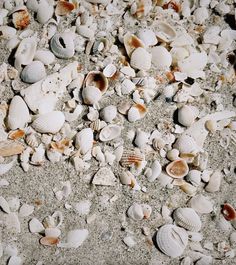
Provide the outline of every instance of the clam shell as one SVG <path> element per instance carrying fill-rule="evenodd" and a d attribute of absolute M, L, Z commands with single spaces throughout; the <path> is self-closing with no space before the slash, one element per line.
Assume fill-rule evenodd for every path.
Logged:
<path fill-rule="evenodd" d="M 40 1 L 40 2 L 37 9 L 37 19 L 39 23 L 43 24 L 47 23 L 47 21 L 51 18 L 52 18 L 54 11 L 54 7 L 51 5 L 46 1 Z"/>
<path fill-rule="evenodd" d="M 134 220 L 142 220 L 144 217 L 143 209 L 141 205 L 137 203 L 134 203 L 134 204 L 130 206 L 127 212 L 128 217 L 132 218 Z"/>
<path fill-rule="evenodd" d="M 198 152 L 199 150 L 199 148 L 194 138 L 190 136 L 186 135 L 181 135 L 177 140 L 174 145 L 174 148 L 178 149 L 180 153 L 185 154 L 194 154 Z"/>
<path fill-rule="evenodd" d="M 144 48 L 140 47 L 136 49 L 135 49 L 131 55 L 130 61 L 130 65 L 134 68 L 139 70 L 143 70 L 145 71 L 150 69 L 151 67 L 151 54 L 148 53 Z"/>
<path fill-rule="evenodd" d="M 103 69 L 103 73 L 105 77 L 111 77 L 116 73 L 117 69 L 115 65 L 113 64 L 109 64 Z"/>
<path fill-rule="evenodd" d="M 161 40 L 168 43 L 172 41 L 173 41 L 176 36 L 176 32 L 172 26 L 167 23 L 159 21 L 155 24 L 155 28 L 154 30 L 156 34 L 157 37 Z"/>
<path fill-rule="evenodd" d="M 39 115 L 37 119 L 32 123 L 32 127 L 38 132 L 43 133 L 50 133 L 54 134 L 58 132 L 62 127 L 65 121 L 65 118 L 63 113 L 59 111 L 53 111 L 48 113 L 40 115 Z"/>
<path fill-rule="evenodd" d="M 100 115 L 100 116 L 104 121 L 109 123 L 112 122 L 113 118 L 114 120 L 117 114 L 117 110 L 116 106 L 112 105 L 110 105 L 106 107 L 101 110 Z"/>
<path fill-rule="evenodd" d="M 189 201 L 189 206 L 195 210 L 196 212 L 204 214 L 205 212 L 205 214 L 209 213 L 213 211 L 213 205 L 210 201 L 209 199 L 204 196 L 200 194 L 195 196 Z"/>
<path fill-rule="evenodd" d="M 199 186 L 201 181 L 201 171 L 197 170 L 190 170 L 188 174 L 186 180 L 187 178 L 187 182 L 188 181 L 195 186 Z"/>
<path fill-rule="evenodd" d="M 168 70 L 172 63 L 172 58 L 171 54 L 165 47 L 161 46 L 156 46 L 151 49 L 152 59 L 152 63 L 157 69 L 158 70 Z"/>
<path fill-rule="evenodd" d="M 41 61 L 44 65 L 48 65 L 52 64 L 55 60 L 55 56 L 54 55 L 51 51 L 47 50 L 37 50 L 34 57 L 34 60 Z"/>
<path fill-rule="evenodd" d="M 85 104 L 90 105 L 96 104 L 101 98 L 102 97 L 102 93 L 101 92 L 97 87 L 93 86 L 87 86 L 83 88 L 82 93 L 83 100 Z"/>
<path fill-rule="evenodd" d="M 116 125 L 111 124 L 107 126 L 102 129 L 99 135 L 99 139 L 103 142 L 110 141 L 120 136 L 121 132 L 121 127 L 117 125 Z"/>
<path fill-rule="evenodd" d="M 195 107 L 186 105 L 183 105 L 178 111 L 178 120 L 180 124 L 187 127 L 191 126 L 194 122 L 196 118 L 198 115 L 198 111 Z"/>
<path fill-rule="evenodd" d="M 93 145 L 93 132 L 91 128 L 86 128 L 84 129 L 83 129 L 79 132 L 76 134 L 75 147 L 79 149 L 81 154 L 83 155 L 85 154 L 92 149 Z"/>
<path fill-rule="evenodd" d="M 159 161 L 157 160 L 156 160 L 152 163 L 151 170 L 151 174 L 152 175 L 148 176 L 148 181 L 151 182 L 155 181 L 160 175 L 162 171 L 162 167 Z"/>
<path fill-rule="evenodd" d="M 75 8 L 74 4 L 69 2 L 63 1 L 58 1 L 57 4 L 55 11 L 55 14 L 58 16 L 64 16 L 68 14 Z"/>
<path fill-rule="evenodd" d="M 5 157 L 11 156 L 23 153 L 24 147 L 20 142 L 10 140 L 6 140 L 4 141 L 0 141 L 0 156 Z"/>
<path fill-rule="evenodd" d="M 127 54 L 130 58 L 131 53 L 136 49 L 139 47 L 145 48 L 144 47 L 145 45 L 144 44 L 138 37 L 130 33 L 126 33 L 124 36 L 124 44 L 126 51 Z"/>
<path fill-rule="evenodd" d="M 147 112 L 147 108 L 143 105 L 141 104 L 137 104 L 133 106 L 128 110 L 127 116 L 128 114 L 128 119 L 130 122 L 134 122 L 138 120 L 139 120 L 144 117 Z"/>
<path fill-rule="evenodd" d="M 209 192 L 213 193 L 214 192 L 218 191 L 220 188 L 222 177 L 222 175 L 220 171 L 218 170 L 214 172 L 210 178 L 210 179 L 206 187 L 205 188 L 206 191 Z"/>
<path fill-rule="evenodd" d="M 47 237 L 42 237 L 40 240 L 40 244 L 44 245 L 45 246 L 50 246 L 57 245 L 59 243 L 59 239 L 54 237 L 50 237 L 46 236 Z"/>
<path fill-rule="evenodd" d="M 186 247 L 188 242 L 188 235 L 185 229 L 176 226 L 171 224 L 169 224 L 162 226 L 158 231 L 156 237 L 156 241 L 159 248 L 163 253 L 173 258 L 175 258 L 181 255 Z"/>
<path fill-rule="evenodd" d="M 15 37 L 16 33 L 16 29 L 12 27 L 4 25 L 2 26 L 0 26 L 1 38 L 6 39 L 10 39 L 14 37 Z"/>
<path fill-rule="evenodd" d="M 10 129 L 13 130 L 20 128 L 24 128 L 26 124 L 27 123 L 31 120 L 28 108 L 24 100 L 19 96 L 14 96 L 11 101 L 9 108 L 9 110 L 7 120 L 7 124 Z"/>
<path fill-rule="evenodd" d="M 45 77 L 46 75 L 46 71 L 43 63 L 39 61 L 33 61 L 25 67 L 21 73 L 21 78 L 25 83 L 29 83 L 30 84 L 35 83 L 39 81 Z"/>
<path fill-rule="evenodd" d="M 167 165 L 166 170 L 167 174 L 172 177 L 175 178 L 182 178 L 188 174 L 189 170 L 188 166 L 185 160 L 181 159 L 177 159 L 179 160 L 176 160 Z"/>
<path fill-rule="evenodd" d="M 151 29 L 142 29 L 138 31 L 137 35 L 139 38 L 145 45 L 147 47 L 156 45 L 158 42 L 156 35 Z"/>
<path fill-rule="evenodd" d="M 52 51 L 56 57 L 63 59 L 67 59 L 72 58 L 75 52 L 73 37 L 72 33 L 68 32 L 63 32 L 65 33 L 58 33 L 53 36 L 50 42 L 50 46 Z"/>
<path fill-rule="evenodd" d="M 201 225 L 202 225 L 200 218 L 193 208 L 179 208 L 174 211 L 174 219 L 177 225 L 178 225 L 190 231 L 197 232 L 201 229 Z"/>
<path fill-rule="evenodd" d="M 94 86 L 98 88 L 102 93 L 102 94 L 105 93 L 108 88 L 108 81 L 104 74 L 102 72 L 98 71 L 92 71 L 87 74 L 87 75 L 84 82 L 85 87 L 90 86 Z"/>

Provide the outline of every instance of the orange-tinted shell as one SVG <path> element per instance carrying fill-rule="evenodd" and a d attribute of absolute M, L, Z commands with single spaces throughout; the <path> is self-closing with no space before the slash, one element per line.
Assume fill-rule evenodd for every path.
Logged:
<path fill-rule="evenodd" d="M 225 203 L 222 208 L 222 213 L 224 216 L 226 220 L 231 221 L 236 219 L 236 211 L 233 206 L 227 203 Z"/>
<path fill-rule="evenodd" d="M 143 161 L 143 157 L 142 156 L 138 154 L 133 151 L 124 151 L 122 156 L 120 162 L 123 167 L 131 167 L 129 166 L 135 165 L 135 167 L 139 167 L 140 166 L 142 161 Z"/>
<path fill-rule="evenodd" d="M 165 4 L 162 6 L 164 10 L 165 9 L 171 9 L 175 10 L 175 12 L 179 13 L 181 10 L 181 5 L 178 3 L 174 1 L 169 1 L 169 2 Z"/>
<path fill-rule="evenodd" d="M 67 139 L 62 139 L 61 141 L 55 142 L 51 142 L 51 144 L 50 144 L 53 149 L 61 153 L 63 153 L 64 152 L 66 148 L 71 146 L 71 141 Z"/>
<path fill-rule="evenodd" d="M 45 246 L 53 246 L 58 244 L 59 243 L 59 239 L 58 238 L 50 237 L 42 237 L 40 240 L 40 244 L 44 245 Z"/>
<path fill-rule="evenodd" d="M 166 170 L 167 174 L 172 177 L 175 178 L 182 178 L 188 174 L 189 170 L 188 166 L 185 160 L 181 159 L 177 159 L 179 160 L 176 160 L 167 165 Z"/>
<path fill-rule="evenodd" d="M 98 71 L 92 71 L 88 73 L 85 80 L 85 86 L 94 86 L 98 88 L 102 93 L 105 93 L 108 87 L 108 81 L 107 79 L 102 72 Z"/>
<path fill-rule="evenodd" d="M 20 130 L 11 131 L 8 136 L 10 138 L 8 139 L 16 140 L 24 137 L 25 136 L 25 132 L 23 130 L 19 129 Z"/>
<path fill-rule="evenodd" d="M 4 141 L 0 141 L 0 156 L 6 157 L 15 155 L 19 154 L 23 152 L 24 148 L 23 144 L 19 143 L 21 142 L 10 140 L 6 140 Z"/>
<path fill-rule="evenodd" d="M 26 28 L 30 23 L 30 18 L 29 14 L 27 10 L 21 10 L 16 12 L 12 14 L 13 18 L 13 23 L 16 29 L 18 29 L 22 30 Z"/>
<path fill-rule="evenodd" d="M 70 13 L 75 7 L 73 3 L 71 3 L 64 1 L 58 1 L 55 11 L 55 14 L 59 16 L 64 16 Z"/>

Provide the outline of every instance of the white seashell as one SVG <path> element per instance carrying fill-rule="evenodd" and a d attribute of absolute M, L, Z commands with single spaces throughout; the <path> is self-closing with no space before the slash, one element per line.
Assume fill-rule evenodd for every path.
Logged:
<path fill-rule="evenodd" d="M 137 220 L 142 220 L 144 218 L 144 214 L 142 206 L 139 204 L 135 203 L 133 204 L 129 207 L 129 208 L 127 212 L 128 217 L 129 217 L 136 221 Z"/>
<path fill-rule="evenodd" d="M 132 81 L 128 79 L 124 79 L 124 80 L 121 84 L 121 91 L 123 95 L 125 95 L 130 94 L 133 90 L 134 92 L 135 86 L 135 85 Z"/>
<path fill-rule="evenodd" d="M 0 207 L 4 212 L 9 214 L 11 212 L 10 209 L 8 202 L 1 196 L 0 197 Z"/>
<path fill-rule="evenodd" d="M 141 204 L 141 205 L 143 212 L 144 217 L 142 218 L 146 219 L 150 218 L 152 211 L 152 209 L 150 205 L 146 204 Z"/>
<path fill-rule="evenodd" d="M 113 105 L 110 105 L 106 107 L 101 110 L 100 115 L 100 116 L 104 121 L 109 123 L 112 122 L 113 118 L 114 120 L 117 114 L 117 107 Z"/>
<path fill-rule="evenodd" d="M 198 260 L 196 261 L 195 265 L 212 265 L 213 263 L 213 258 L 210 256 L 204 256 L 202 257 Z"/>
<path fill-rule="evenodd" d="M 185 135 L 181 135 L 177 140 L 174 145 L 174 148 L 178 149 L 180 153 L 185 154 L 194 154 L 198 152 L 199 150 L 199 148 L 195 140 L 191 136 Z"/>
<path fill-rule="evenodd" d="M 13 212 L 12 212 L 8 214 L 7 213 L 5 221 L 6 227 L 6 228 L 12 232 L 19 233 L 21 232 L 21 224 L 18 217 L 17 213 Z"/>
<path fill-rule="evenodd" d="M 20 258 L 22 257 L 15 256 L 11 256 L 7 264 L 10 265 L 22 265 L 23 263 L 22 259 Z"/>
<path fill-rule="evenodd" d="M 180 186 L 181 190 L 182 190 L 187 194 L 190 196 L 194 196 L 196 193 L 197 192 L 197 188 L 191 184 L 184 181 L 183 182 Z"/>
<path fill-rule="evenodd" d="M 81 216 L 88 215 L 90 211 L 91 203 L 89 200 L 84 200 L 82 201 L 81 201 L 77 203 L 76 203 L 74 207 L 77 213 Z"/>
<path fill-rule="evenodd" d="M 128 118 L 129 122 L 134 122 L 138 120 L 139 120 L 144 117 L 147 112 L 147 110 L 145 106 L 140 104 L 137 104 L 133 106 L 128 110 Z"/>
<path fill-rule="evenodd" d="M 195 196 L 194 196 L 189 202 L 190 207 L 194 209 L 197 212 L 202 214 L 206 213 L 205 214 L 209 213 L 213 211 L 213 205 L 210 201 L 209 199 L 204 196 L 200 194 Z"/>
<path fill-rule="evenodd" d="M 48 113 L 39 115 L 37 119 L 32 123 L 32 127 L 38 132 L 43 133 L 50 133 L 54 134 L 58 132 L 62 127 L 65 121 L 65 118 L 63 113 L 59 111 L 53 111 Z"/>
<path fill-rule="evenodd" d="M 37 19 L 39 23 L 44 24 L 48 22 L 48 20 L 52 18 L 54 11 L 54 7 L 47 2 L 49 1 L 43 0 L 39 3 L 37 10 Z"/>
<path fill-rule="evenodd" d="M 216 222 L 216 228 L 223 232 L 228 232 L 232 230 L 232 226 L 230 222 L 226 220 L 223 216 L 220 216 L 218 220 Z"/>
<path fill-rule="evenodd" d="M 56 150 L 51 149 L 47 149 L 49 150 L 46 150 L 47 158 L 48 158 L 50 162 L 55 163 L 60 161 L 62 156 L 62 154 Z"/>
<path fill-rule="evenodd" d="M 159 21 L 154 25 L 155 27 L 155 32 L 157 37 L 161 40 L 168 43 L 173 41 L 176 36 L 176 33 L 173 27 L 167 23 Z"/>
<path fill-rule="evenodd" d="M 192 263 L 192 259 L 191 258 L 187 256 L 188 257 L 183 258 L 181 261 L 180 265 L 191 265 Z"/>
<path fill-rule="evenodd" d="M 180 256 L 184 251 L 187 245 L 188 241 L 188 235 L 186 231 L 184 229 L 171 224 L 169 224 L 162 226 L 158 231 L 156 237 L 156 241 L 159 248 L 163 253 L 173 258 Z"/>
<path fill-rule="evenodd" d="M 126 236 L 123 240 L 123 241 L 125 244 L 126 245 L 130 248 L 134 247 L 136 244 L 136 242 L 133 237 L 129 236 Z"/>
<path fill-rule="evenodd" d="M 59 229 L 56 227 L 48 227 L 50 228 L 46 228 L 45 231 L 45 237 L 49 237 L 56 238 L 60 237 L 61 233 L 60 229 Z"/>
<path fill-rule="evenodd" d="M 99 135 L 99 139 L 103 142 L 110 141 L 120 136 L 121 132 L 121 127 L 117 125 L 116 125 L 111 124 L 107 126 L 102 129 Z"/>
<path fill-rule="evenodd" d="M 10 38 L 6 45 L 7 49 L 10 51 L 11 51 L 16 48 L 17 48 L 18 44 L 19 46 L 20 40 L 19 41 L 18 37 L 13 37 L 11 38 Z"/>
<path fill-rule="evenodd" d="M 136 180 L 134 175 L 129 171 L 126 171 L 122 172 L 120 176 L 119 175 L 121 183 L 124 185 L 130 185 L 132 187 L 136 184 Z"/>
<path fill-rule="evenodd" d="M 191 231 L 198 232 L 201 228 L 202 224 L 200 218 L 193 208 L 179 208 L 174 211 L 174 219 L 177 225 L 178 225 L 186 229 Z"/>
<path fill-rule="evenodd" d="M 179 61 L 181 61 L 188 57 L 189 56 L 189 52 L 186 48 L 182 47 L 173 47 L 170 51 L 172 58 L 172 63 L 175 65 L 177 65 Z"/>
<path fill-rule="evenodd" d="M 222 175 L 220 171 L 218 170 L 214 172 L 210 178 L 210 179 L 206 187 L 205 186 L 205 190 L 208 192 L 212 192 L 210 193 L 214 192 L 219 191 L 221 183 L 222 177 Z"/>
<path fill-rule="evenodd" d="M 83 88 L 82 92 L 82 96 L 85 104 L 92 105 L 97 103 L 102 97 L 102 93 L 99 88 L 98 88 L 95 86 L 87 86 Z"/>
<path fill-rule="evenodd" d="M 198 24 L 203 25 L 205 22 L 209 17 L 208 8 L 204 7 L 198 7 L 200 8 L 196 8 L 193 14 L 193 18 L 195 23 Z"/>
<path fill-rule="evenodd" d="M 10 162 L 6 164 L 0 164 L 0 176 L 6 173 L 11 169 L 15 162 L 15 159 Z"/>
<path fill-rule="evenodd" d="M 12 130 L 14 130 L 20 128 L 24 128 L 26 124 L 27 123 L 31 120 L 28 108 L 24 100 L 19 96 L 14 96 L 12 99 L 12 100 L 9 107 L 9 111 L 8 115 L 7 120 L 8 127 Z"/>
<path fill-rule="evenodd" d="M 45 228 L 44 227 L 41 222 L 37 219 L 36 218 L 32 218 L 29 223 L 29 229 L 31 233 L 39 233 L 43 232 Z"/>
<path fill-rule="evenodd" d="M 141 41 L 145 44 L 146 47 L 153 46 L 155 46 L 158 42 L 156 35 L 152 30 L 148 29 L 142 29 L 138 31 L 137 35 Z"/>
<path fill-rule="evenodd" d="M 155 181 L 160 175 L 162 171 L 162 167 L 159 161 L 157 160 L 156 160 L 152 163 L 151 168 L 151 173 L 149 177 L 148 175 L 148 181 L 151 182 Z"/>
<path fill-rule="evenodd" d="M 144 47 L 144 43 L 136 36 L 128 32 L 124 35 L 123 40 L 127 55 L 130 57 L 133 51 L 138 48 L 140 47 L 142 48 Z"/>
<path fill-rule="evenodd" d="M 21 78 L 25 83 L 29 83 L 30 84 L 35 83 L 42 79 L 46 76 L 46 71 L 44 66 L 42 62 L 38 61 L 33 61 L 25 67 L 21 73 Z"/>
<path fill-rule="evenodd" d="M 135 49 L 131 55 L 130 61 L 130 65 L 134 68 L 139 70 L 143 70 L 145 71 L 150 69 L 151 67 L 151 54 L 148 53 L 144 48 L 140 47 L 136 49 Z"/>
<path fill-rule="evenodd" d="M 37 0 L 27 0 L 26 5 L 28 9 L 34 12 L 38 12 L 37 11 L 39 7 L 39 1 Z"/>
<path fill-rule="evenodd" d="M 76 135 L 75 145 L 79 150 L 82 155 L 86 154 L 88 152 L 92 149 L 93 145 L 93 132 L 91 128 L 86 128 L 84 129 L 83 129 L 79 132 Z"/>
<path fill-rule="evenodd" d="M 114 174 L 110 168 L 104 167 L 102 168 L 100 168 L 95 175 L 92 181 L 93 184 L 95 185 L 110 186 L 114 186 L 116 183 L 116 179 Z"/>
<path fill-rule="evenodd" d="M 151 49 L 152 59 L 152 63 L 157 69 L 158 70 L 168 70 L 172 63 L 172 58 L 171 54 L 165 47 L 161 46 L 156 46 Z"/>
<path fill-rule="evenodd" d="M 109 64 L 103 69 L 103 73 L 105 77 L 111 77 L 116 73 L 117 69 L 115 65 L 113 64 Z"/>
<path fill-rule="evenodd" d="M 34 60 L 41 61 L 44 65 L 48 65 L 52 64 L 55 60 L 55 56 L 54 55 L 51 51 L 47 50 L 37 50 L 34 57 Z"/>
<path fill-rule="evenodd" d="M 89 233 L 87 229 L 80 229 L 82 230 L 77 229 L 76 230 L 72 230 L 68 232 L 67 237 L 67 242 L 63 243 L 64 242 L 59 242 L 57 245 L 57 247 L 68 248 L 77 248 L 82 245 L 82 244 L 86 239 L 87 238 Z"/>
<path fill-rule="evenodd" d="M 70 32 L 65 32 L 63 33 L 58 33 L 54 35 L 50 41 L 50 46 L 52 51 L 56 57 L 63 59 L 67 59 L 72 58 L 75 52 L 73 37 L 73 34 Z"/>
<path fill-rule="evenodd" d="M 203 235 L 201 233 L 197 232 L 195 232 L 187 231 L 189 237 L 189 241 L 190 240 L 194 242 L 199 242 L 203 240 Z"/>
<path fill-rule="evenodd" d="M 138 148 L 143 149 L 146 145 L 149 139 L 150 134 L 142 131 L 139 128 L 136 133 L 136 134 L 135 138 L 134 143 Z"/>
<path fill-rule="evenodd" d="M 20 207 L 19 212 L 19 216 L 24 217 L 26 217 L 32 214 L 34 210 L 34 206 L 32 205 L 24 204 Z"/>
<path fill-rule="evenodd" d="M 43 145 L 44 144 L 40 144 L 36 149 L 35 147 L 35 152 L 33 154 L 31 158 L 31 164 L 36 165 L 42 165 L 45 159 L 45 149 Z"/>
<path fill-rule="evenodd" d="M 167 158 L 171 161 L 173 161 L 179 159 L 179 150 L 175 149 L 171 149 L 171 150 L 167 152 Z"/>
<path fill-rule="evenodd" d="M 1 38 L 6 39 L 10 39 L 14 37 L 15 37 L 16 33 L 16 29 L 12 27 L 8 26 L 3 25 L 5 26 L 0 26 L 0 28 Z"/>
<path fill-rule="evenodd" d="M 32 133 L 26 136 L 26 142 L 30 147 L 34 148 L 38 147 L 39 143 L 37 138 L 35 134 L 33 133 Z"/>
<path fill-rule="evenodd" d="M 92 29 L 85 25 L 78 25 L 77 24 L 76 29 L 79 35 L 83 36 L 84 37 L 89 39 L 93 39 L 94 37 L 94 31 Z"/>
<path fill-rule="evenodd" d="M 187 127 L 191 126 L 194 122 L 196 118 L 197 117 L 199 112 L 196 108 L 192 106 L 184 105 L 178 111 L 178 120 L 180 124 Z"/>
<path fill-rule="evenodd" d="M 129 77 L 135 77 L 136 75 L 135 70 L 129 66 L 123 66 L 120 70 L 120 72 L 124 74 Z M 134 84 L 133 80 L 132 78 L 132 81 Z M 135 82 L 138 83 L 138 81 Z M 138 79 L 140 79 L 139 77 Z"/>
<path fill-rule="evenodd" d="M 190 170 L 186 178 L 188 182 L 189 181 L 192 185 L 196 186 L 199 186 L 201 181 L 201 171 L 197 170 Z"/>

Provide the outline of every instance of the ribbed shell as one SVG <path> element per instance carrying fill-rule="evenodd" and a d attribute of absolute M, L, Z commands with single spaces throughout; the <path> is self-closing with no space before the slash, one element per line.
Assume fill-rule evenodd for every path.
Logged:
<path fill-rule="evenodd" d="M 188 235 L 186 231 L 184 229 L 171 224 L 169 224 L 162 226 L 158 231 L 156 237 L 156 241 L 159 248 L 163 253 L 173 258 L 180 256 L 184 251 L 187 245 L 188 241 Z"/>
<path fill-rule="evenodd" d="M 120 162 L 123 167 L 129 167 L 133 165 L 136 165 L 134 166 L 138 167 L 144 159 L 140 154 L 138 154 L 134 151 L 130 151 L 126 150 L 128 151 L 124 151 L 121 158 Z"/>
<path fill-rule="evenodd" d="M 201 229 L 201 225 L 202 225 L 200 218 L 193 208 L 179 208 L 177 209 L 176 209 L 174 213 L 174 217 L 176 224 L 190 231 L 197 232 Z"/>

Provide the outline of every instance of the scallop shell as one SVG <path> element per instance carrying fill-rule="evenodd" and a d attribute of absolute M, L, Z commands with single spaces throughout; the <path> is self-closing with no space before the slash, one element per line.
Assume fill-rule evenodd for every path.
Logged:
<path fill-rule="evenodd" d="M 144 44 L 138 37 L 130 33 L 126 33 L 124 36 L 124 44 L 126 51 L 127 54 L 130 58 L 131 53 L 136 49 L 139 47 L 145 48 L 144 47 L 145 45 Z"/>
<path fill-rule="evenodd" d="M 171 54 L 165 47 L 161 46 L 156 46 L 151 49 L 152 59 L 152 63 L 157 69 L 158 70 L 168 70 L 172 63 L 172 58 Z"/>
<path fill-rule="evenodd" d="M 209 213 L 213 211 L 213 205 L 210 201 L 209 199 L 204 196 L 200 194 L 195 196 L 189 201 L 189 203 L 190 207 L 194 209 L 196 212 L 204 214 L 205 212 L 205 214 Z"/>
<path fill-rule="evenodd" d="M 199 113 L 198 109 L 197 108 L 192 106 L 184 105 L 178 111 L 178 120 L 180 124 L 187 127 L 191 126 L 194 122 Z"/>
<path fill-rule="evenodd" d="M 178 225 L 190 231 L 197 232 L 201 229 L 201 225 L 202 225 L 200 218 L 193 208 L 179 208 L 174 211 L 174 219 L 177 225 Z"/>
<path fill-rule="evenodd" d="M 63 33 L 58 33 L 53 36 L 50 42 L 50 46 L 52 51 L 56 57 L 63 59 L 68 59 L 74 56 L 75 50 L 73 38 L 73 34 L 69 32 L 65 32 Z"/>
<path fill-rule="evenodd" d="M 25 83 L 29 83 L 30 84 L 35 83 L 39 81 L 45 77 L 46 75 L 46 71 L 43 63 L 39 61 L 33 61 L 25 67 L 21 73 L 21 78 Z"/>
<path fill-rule="evenodd" d="M 138 31 L 137 35 L 139 38 L 145 45 L 147 47 L 156 45 L 158 42 L 156 35 L 151 29 L 142 29 Z"/>
<path fill-rule="evenodd" d="M 9 112 L 8 114 L 7 121 L 8 127 L 12 130 L 14 130 L 20 128 L 24 128 L 26 124 L 27 123 L 31 120 L 28 108 L 24 100 L 19 96 L 14 96 L 11 101 L 9 108 Z"/>
<path fill-rule="evenodd" d="M 87 75 L 84 82 L 85 87 L 89 86 L 93 86 L 98 88 L 102 93 L 102 94 L 105 93 L 108 88 L 108 81 L 104 74 L 102 72 L 98 71 L 92 71 L 87 74 Z"/>
<path fill-rule="evenodd" d="M 63 1 L 58 1 L 57 4 L 55 11 L 55 14 L 58 16 L 64 16 L 68 14 L 75 8 L 74 4 L 69 2 Z"/>
<path fill-rule="evenodd" d="M 101 110 L 100 115 L 100 116 L 104 121 L 109 123 L 112 122 L 113 118 L 114 120 L 117 114 L 117 110 L 116 106 L 112 105 L 110 105 L 106 107 Z"/>
<path fill-rule="evenodd" d="M 47 23 L 48 20 L 52 18 L 54 11 L 54 7 L 48 3 L 48 2 L 44 0 L 45 1 L 40 1 L 40 2 L 37 9 L 37 19 L 39 23 L 43 24 Z"/>
<path fill-rule="evenodd" d="M 120 162 L 123 167 L 129 167 L 133 165 L 137 167 L 139 167 L 141 164 L 143 160 L 144 162 L 144 157 L 136 152 L 137 151 L 123 151 L 123 152 Z"/>
<path fill-rule="evenodd" d="M 79 149 L 81 154 L 83 155 L 85 154 L 92 149 L 93 145 L 93 132 L 91 128 L 86 128 L 84 129 L 83 129 L 79 132 L 76 134 L 75 147 Z"/>
<path fill-rule="evenodd" d="M 131 55 L 130 61 L 130 65 L 134 68 L 139 70 L 143 70 L 145 71 L 150 69 L 151 67 L 151 54 L 148 53 L 144 48 L 140 47 L 136 49 L 135 49 Z"/>
<path fill-rule="evenodd" d="M 48 113 L 40 115 L 39 115 L 37 119 L 32 123 L 32 127 L 38 132 L 43 133 L 50 133 L 54 134 L 58 132 L 62 127 L 65 121 L 65 118 L 63 113 L 59 111 L 53 111 Z"/>
<path fill-rule="evenodd" d="M 37 50 L 34 57 L 34 60 L 41 61 L 44 65 L 48 65 L 52 64 L 55 60 L 55 56 L 54 55 L 51 51 L 47 50 Z"/>
<path fill-rule="evenodd" d="M 158 231 L 156 237 L 156 241 L 159 248 L 163 253 L 173 258 L 175 258 L 181 255 L 184 251 L 188 243 L 188 235 L 186 231 L 184 229 L 171 224 L 169 224 L 162 226 Z"/>
<path fill-rule="evenodd" d="M 117 125 L 115 125 L 111 124 L 107 126 L 102 129 L 99 135 L 99 139 L 104 142 L 113 140 L 114 139 L 120 136 L 121 132 L 121 127 Z"/>
<path fill-rule="evenodd" d="M 155 32 L 157 37 L 161 40 L 168 43 L 172 41 L 173 41 L 176 36 L 176 32 L 172 26 L 167 23 L 159 21 L 155 24 Z"/>
<path fill-rule="evenodd" d="M 172 177 L 175 178 L 182 178 L 188 174 L 189 170 L 188 166 L 185 160 L 181 159 L 177 159 L 179 160 L 176 160 L 167 165 L 166 170 L 167 174 Z"/>
<path fill-rule="evenodd" d="M 84 103 L 88 105 L 92 105 L 98 103 L 98 102 L 102 97 L 102 92 L 99 90 L 100 89 L 94 86 L 87 86 L 85 87 L 84 87 L 82 91 L 82 95 Z"/>

